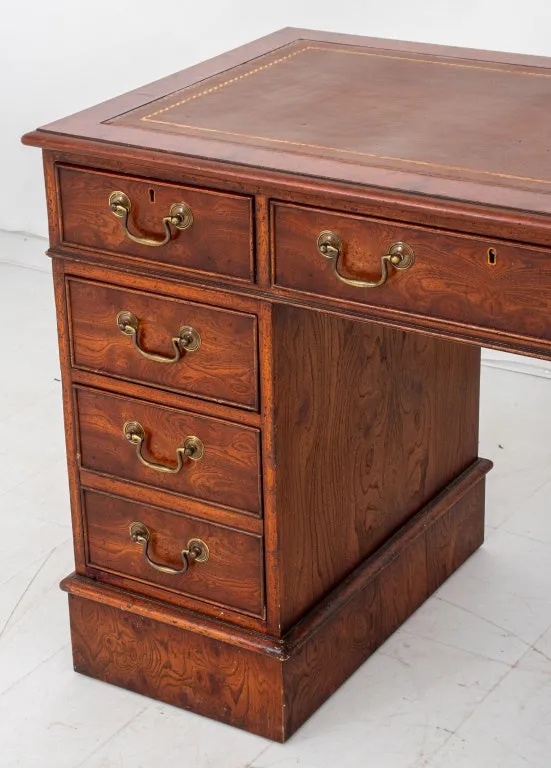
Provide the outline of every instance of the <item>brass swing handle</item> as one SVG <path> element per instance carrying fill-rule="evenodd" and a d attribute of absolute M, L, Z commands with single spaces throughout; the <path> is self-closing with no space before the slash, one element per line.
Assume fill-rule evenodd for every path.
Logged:
<path fill-rule="evenodd" d="M 186 573 L 191 563 L 206 563 L 209 558 L 209 550 L 205 542 L 199 539 L 190 539 L 186 548 L 181 551 L 183 564 L 182 568 L 178 569 L 156 562 L 149 555 L 149 547 L 151 540 L 151 534 L 146 525 L 140 522 L 133 522 L 129 527 L 130 538 L 133 542 L 141 545 L 144 557 L 149 565 L 157 570 L 170 575 L 181 575 Z"/>
<path fill-rule="evenodd" d="M 365 288 L 375 288 L 384 284 L 388 277 L 388 264 L 400 271 L 409 269 L 414 264 L 414 251 L 407 243 L 397 242 L 390 246 L 388 252 L 381 257 L 381 276 L 379 280 L 373 282 L 345 277 L 338 269 L 338 263 L 343 251 L 343 243 L 340 237 L 334 232 L 325 230 L 320 233 L 317 240 L 317 248 L 321 255 L 328 259 L 333 261 L 333 272 L 341 282 L 354 287 Z"/>
<path fill-rule="evenodd" d="M 175 467 L 165 465 L 152 462 L 144 457 L 142 451 L 143 445 L 146 439 L 146 434 L 142 425 L 136 421 L 127 421 L 123 427 L 123 433 L 127 440 L 135 446 L 137 457 L 142 464 L 150 469 L 163 473 L 174 474 L 180 472 L 184 464 L 184 460 L 198 461 L 203 458 L 205 451 L 204 445 L 198 437 L 192 436 L 186 437 L 182 446 L 176 448 L 177 463 Z"/>
<path fill-rule="evenodd" d="M 139 337 L 139 319 L 131 312 L 124 310 L 117 314 L 116 322 L 119 329 L 123 334 L 131 337 L 133 345 L 141 355 L 148 359 L 156 362 L 169 364 L 178 362 L 182 357 L 183 351 L 190 352 L 196 351 L 201 346 L 201 338 L 199 332 L 190 326 L 182 326 L 179 330 L 177 336 L 171 339 L 174 350 L 174 355 L 170 357 L 146 351 L 140 346 Z"/>
<path fill-rule="evenodd" d="M 132 206 L 129 197 L 123 192 L 119 191 L 115 191 L 110 194 L 108 203 L 110 211 L 117 217 L 121 219 L 122 226 L 126 237 L 138 244 L 153 247 L 160 247 L 165 245 L 171 240 L 172 234 L 170 225 L 179 230 L 187 230 L 193 223 L 193 214 L 189 206 L 184 203 L 175 203 L 171 205 L 168 216 L 164 217 L 162 221 L 164 226 L 165 234 L 164 238 L 159 240 L 152 238 L 138 236 L 131 233 L 128 227 L 128 220 Z"/>

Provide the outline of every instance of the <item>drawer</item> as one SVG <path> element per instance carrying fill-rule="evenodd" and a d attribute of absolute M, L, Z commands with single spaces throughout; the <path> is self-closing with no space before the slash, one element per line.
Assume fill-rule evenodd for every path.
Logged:
<path fill-rule="evenodd" d="M 257 324 L 255 315 L 232 311 L 78 279 L 67 279 L 67 295 L 71 328 L 72 362 L 74 366 L 172 390 L 255 409 L 257 405 Z"/>
<path fill-rule="evenodd" d="M 147 585 L 163 588 L 169 592 L 190 596 L 257 615 L 263 614 L 263 549 L 261 536 L 242 532 L 214 523 L 86 489 L 83 493 L 83 513 L 88 567 L 136 580 L 136 591 L 147 592 Z M 171 574 L 166 569 L 181 572 Z"/>
<path fill-rule="evenodd" d="M 253 514 L 260 515 L 260 459 L 259 430 L 177 409 L 154 405 L 135 399 L 106 393 L 83 387 L 75 387 L 75 394 L 81 466 L 90 470 Z M 200 444 L 205 448 L 202 458 Z"/>
<path fill-rule="evenodd" d="M 65 244 L 107 251 L 177 268 L 225 276 L 246 281 L 254 281 L 253 252 L 252 197 L 202 190 L 196 188 L 120 175 L 81 169 L 60 165 L 58 171 L 62 226 L 62 239 Z M 110 210 L 110 196 L 115 192 L 125 193 L 129 207 L 125 232 L 123 219 Z M 184 229 L 162 221 L 169 218 L 172 206 L 180 204 L 187 206 L 175 219 L 183 221 Z M 134 237 L 151 241 L 158 244 L 141 244 L 131 239 L 128 233 Z M 122 213 L 124 206 L 119 206 L 117 210 Z M 165 239 L 167 244 L 157 245 Z"/>
<path fill-rule="evenodd" d="M 378 307 L 386 307 L 410 313 L 544 339 L 551 339 L 551 251 L 381 220 L 284 204 L 276 203 L 271 206 L 274 239 L 275 283 L 279 286 L 323 297 Z M 335 266 L 344 278 L 376 282 L 382 277 L 382 256 L 389 253 L 393 244 L 406 243 L 414 254 L 414 261 L 409 269 L 400 270 L 388 265 L 388 278 L 384 284 L 371 288 L 345 284 L 335 273 Z M 342 246 L 336 259 L 322 255 L 317 246 L 318 238 L 323 231 L 331 231 L 340 237 Z M 402 260 L 409 251 L 396 246 L 393 254 Z"/>

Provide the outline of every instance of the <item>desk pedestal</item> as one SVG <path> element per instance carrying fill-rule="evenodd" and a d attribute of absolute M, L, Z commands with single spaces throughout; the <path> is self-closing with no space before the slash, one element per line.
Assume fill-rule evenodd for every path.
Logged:
<path fill-rule="evenodd" d="M 280 741 L 286 740 L 397 627 L 404 622 L 484 540 L 484 477 L 492 464 L 477 457 L 480 350 L 476 347 L 276 303 L 266 304 L 260 319 L 262 438 L 266 620 L 263 632 L 193 612 L 75 574 L 62 583 L 69 594 L 75 670 Z"/>

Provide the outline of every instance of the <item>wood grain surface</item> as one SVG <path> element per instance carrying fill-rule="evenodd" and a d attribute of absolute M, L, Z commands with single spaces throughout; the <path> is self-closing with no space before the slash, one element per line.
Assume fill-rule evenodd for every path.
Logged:
<path fill-rule="evenodd" d="M 287 739 L 359 666 L 372 653 L 482 544 L 484 535 L 484 475 L 490 467 L 488 462 L 480 463 L 486 465 L 466 472 L 459 482 L 460 494 L 456 494 L 453 486 L 387 545 L 362 570 L 362 587 L 352 578 L 349 585 L 343 583 L 338 596 L 327 605 L 320 606 L 318 622 L 305 622 L 304 634 L 299 624 L 287 637 L 288 662 L 284 663 L 284 704 L 286 713 L 285 734 Z"/>
<path fill-rule="evenodd" d="M 259 433 L 256 429 L 198 415 L 191 412 L 157 406 L 133 399 L 78 387 L 75 391 L 75 404 L 79 430 L 80 464 L 84 468 L 244 511 L 253 514 L 260 514 Z M 165 474 L 142 465 L 137 457 L 135 447 L 124 437 L 123 428 L 126 421 L 138 421 L 145 430 L 146 438 L 142 453 L 149 461 L 175 467 L 176 463 L 176 448 L 182 445 L 187 436 L 198 436 L 205 445 L 205 454 L 200 461 L 186 461 L 178 474 Z"/>
<path fill-rule="evenodd" d="M 237 531 L 231 528 L 179 513 L 173 512 L 86 489 L 83 493 L 83 509 L 85 524 L 87 564 L 93 568 L 129 577 L 134 581 L 133 590 L 148 595 L 148 583 L 166 589 L 166 601 L 176 599 L 178 594 L 185 594 L 256 615 L 263 615 L 263 556 L 262 537 Z M 140 522 L 146 525 L 152 535 L 147 554 L 153 561 L 180 570 L 183 564 L 181 553 L 190 539 L 198 538 L 205 542 L 210 552 L 207 563 L 192 563 L 184 574 L 166 574 L 155 569 L 145 560 L 141 545 L 130 540 L 129 529 L 132 522 Z"/>
<path fill-rule="evenodd" d="M 277 740 L 285 740 L 483 541 L 484 477 L 491 463 L 477 458 L 480 355 L 479 345 L 551 357 L 551 200 L 543 101 L 551 91 L 551 60 L 288 29 L 37 131 L 23 141 L 43 147 L 55 285 L 77 574 L 63 581 L 70 597 L 73 650 L 76 670 Z M 345 241 L 341 269 L 350 278 L 378 279 L 381 257 L 394 242 L 406 241 L 415 251 L 415 265 L 373 290 L 344 286 L 315 247 L 318 233 L 331 228 Z M 124 308 L 141 319 L 140 341 L 147 350 L 168 354 L 180 325 L 197 325 L 204 345 L 173 367 L 147 362 L 117 329 L 113 317 Z M 194 212 L 193 226 L 158 248 L 132 243 L 107 205 L 110 192 L 124 191 L 133 203 L 128 225 L 134 234 L 160 238 L 171 203 L 186 202 Z M 212 559 L 181 576 L 162 574 L 145 561 L 141 547 L 129 540 L 128 525 L 139 519 L 152 531 L 150 556 L 175 568 L 190 537 L 207 540 Z M 140 421 L 146 432 L 142 455 L 172 468 L 186 435 L 196 435 L 205 443 L 205 458 L 169 475 L 143 466 L 122 432 L 125 421 Z"/>
<path fill-rule="evenodd" d="M 218 274 L 246 281 L 254 281 L 252 203 L 249 197 L 209 191 L 106 173 L 99 173 L 61 166 L 58 168 L 62 221 L 62 233 L 63 243 L 126 254 L 146 261 L 153 266 L 158 263 L 182 269 Z M 131 234 L 163 240 L 164 235 L 163 218 L 168 216 L 172 203 L 186 203 L 192 210 L 194 219 L 191 228 L 182 231 L 172 228 L 172 238 L 166 246 L 152 247 L 135 243 L 125 236 L 120 220 L 110 211 L 108 203 L 110 193 L 121 190 L 129 197 L 132 205 L 129 221 Z"/>
<path fill-rule="evenodd" d="M 230 724 L 278 741 L 283 739 L 283 715 L 281 705 L 281 662 L 260 654 L 165 624 L 146 617 L 70 595 L 71 635 L 75 670 L 90 676 Z"/>
<path fill-rule="evenodd" d="M 321 313 L 277 305 L 273 312 L 276 503 L 278 517 L 281 630 L 285 630 L 444 487 L 476 459 L 478 444 L 479 349 L 384 328 L 374 324 L 353 323 Z"/>
<path fill-rule="evenodd" d="M 281 640 L 275 641 L 261 634 L 233 627 L 221 632 L 223 624 L 80 577 L 72 575 L 61 584 L 69 593 L 74 668 L 79 672 L 226 722 L 277 741 L 285 741 L 392 632 L 482 543 L 484 512 L 484 477 L 491 464 L 480 459 L 460 476 L 300 622 Z"/>
<path fill-rule="evenodd" d="M 388 221 L 284 204 L 275 203 L 272 208 L 275 268 L 273 281 L 276 285 L 315 295 L 344 300 L 370 307 L 382 306 L 456 322 L 462 325 L 496 329 L 551 341 L 551 256 L 548 250 L 527 247 L 494 239 L 476 238 Z M 371 289 L 347 286 L 334 275 L 333 262 L 323 257 L 316 247 L 318 235 L 322 230 L 332 230 L 340 236 L 344 244 L 343 255 L 339 260 L 339 270 L 347 278 L 375 281 L 381 276 L 381 258 L 395 242 L 405 242 L 414 250 L 415 262 L 408 271 L 399 271 L 389 268 L 389 277 L 384 285 Z M 489 249 L 495 252 L 495 264 L 490 263 Z"/>
<path fill-rule="evenodd" d="M 67 287 L 71 327 L 73 365 L 85 369 L 180 392 L 253 408 L 257 407 L 258 368 L 257 361 L 257 319 L 252 315 L 220 309 L 212 306 L 134 291 L 124 286 L 113 286 L 71 278 Z M 192 326 L 201 336 L 201 347 L 192 353 L 184 351 L 178 363 L 168 364 L 148 360 L 134 348 L 131 338 L 120 331 L 116 321 L 118 313 L 123 310 L 132 312 L 139 321 L 138 343 L 146 351 L 169 357 L 175 355 L 171 339 L 178 336 L 181 326 Z"/>
<path fill-rule="evenodd" d="M 318 294 L 275 285 L 267 289 L 271 265 L 266 260 L 265 212 L 259 207 L 257 254 L 259 285 L 241 283 L 232 285 L 232 289 L 221 280 L 213 296 L 213 286 L 201 286 L 204 296 L 192 293 L 198 290 L 191 282 L 179 289 L 182 297 L 209 301 L 232 308 L 248 308 L 257 297 L 334 311 L 350 317 L 366 316 L 394 327 L 419 331 L 517 353 L 551 360 L 551 337 L 528 335 L 522 329 L 543 322 L 539 296 L 549 296 L 549 262 L 551 257 L 549 248 L 516 248 L 516 241 L 521 245 L 551 246 L 551 227 L 549 217 L 537 213 L 436 198 L 425 195 L 406 195 L 398 190 L 354 187 L 320 178 L 305 179 L 289 174 L 273 173 L 265 169 L 223 166 L 207 160 L 189 165 L 181 158 L 165 155 L 159 156 L 150 150 L 135 151 L 119 147 L 116 154 L 106 145 L 88 147 L 91 154 L 75 154 L 76 147 L 65 137 L 66 150 L 62 152 L 46 152 L 47 164 L 68 159 L 114 170 L 132 169 L 135 174 L 146 174 L 153 163 L 163 178 L 245 192 L 261 191 L 264 196 L 329 210 L 327 200 L 338 210 L 386 219 L 389 226 L 406 227 L 420 225 L 452 236 L 476 234 L 475 242 L 490 242 L 497 251 L 496 265 L 490 268 L 498 275 L 503 264 L 501 248 L 513 248 L 516 255 L 534 253 L 538 258 L 526 263 L 527 274 L 519 274 L 519 282 L 525 281 L 531 294 L 534 283 L 540 283 L 540 292 L 535 299 L 536 311 L 532 322 L 523 291 L 517 295 L 510 282 L 507 288 L 509 304 L 506 309 L 506 317 L 520 316 L 521 327 L 510 326 L 510 331 L 502 330 L 503 319 L 481 325 L 447 319 L 412 306 L 400 299 L 394 307 L 372 297 L 369 303 L 337 297 L 336 293 Z M 130 279 L 149 290 L 178 291 L 178 283 L 170 284 L 175 272 L 158 262 L 152 274 L 147 263 L 120 253 L 94 251 L 76 246 L 59 246 L 60 210 L 55 188 L 48 190 L 53 247 L 49 252 L 51 256 L 65 259 L 74 271 L 85 270 L 86 276 L 106 280 L 105 267 L 114 277 L 131 264 L 136 271 Z M 453 310 L 470 307 L 459 284 L 451 300 Z M 487 251 L 478 270 L 483 278 L 487 267 Z M 386 289 L 397 279 L 406 277 L 410 273 L 393 274 Z M 46 182 L 51 186 L 54 172 L 49 169 Z M 438 304 L 445 310 L 446 301 L 442 295 Z M 498 281 L 492 280 L 493 289 L 499 290 Z M 427 296 L 421 296 L 420 308 Z M 297 264 L 304 258 L 300 252 Z"/>

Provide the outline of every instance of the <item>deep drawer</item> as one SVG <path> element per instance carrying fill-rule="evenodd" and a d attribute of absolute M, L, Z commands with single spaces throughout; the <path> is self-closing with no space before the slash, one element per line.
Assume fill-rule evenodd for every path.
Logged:
<path fill-rule="evenodd" d="M 88 567 L 136 580 L 135 590 L 146 593 L 148 584 L 181 595 L 187 595 L 256 615 L 263 614 L 263 556 L 262 537 L 196 518 L 133 502 L 128 500 L 85 489 L 83 499 L 87 562 Z"/>
<path fill-rule="evenodd" d="M 174 299 L 70 277 L 67 281 L 67 295 L 71 328 L 72 362 L 74 366 L 168 389 L 255 409 L 257 405 L 257 318 L 252 315 Z"/>
<path fill-rule="evenodd" d="M 62 224 L 62 240 L 66 244 L 113 252 L 176 268 L 223 275 L 240 280 L 254 281 L 253 248 L 252 201 L 250 197 L 206 190 L 97 171 L 78 169 L 60 164 L 58 168 Z M 128 200 L 129 210 L 126 224 L 128 232 L 135 237 L 152 241 L 150 245 L 134 242 L 124 230 L 124 220 L 110 209 L 110 196 L 116 192 L 122 192 Z M 165 224 L 163 220 L 171 215 L 172 205 L 187 205 L 186 214 L 180 217 L 184 230 L 173 223 Z M 167 244 L 157 245 L 167 238 Z M 124 206 L 116 208 L 121 214 Z"/>
<path fill-rule="evenodd" d="M 274 238 L 275 285 L 314 295 L 376 307 L 385 307 L 437 319 L 475 326 L 543 339 L 551 339 L 551 251 L 381 220 L 274 202 L 272 206 L 272 222 Z M 320 234 L 328 231 L 336 234 L 342 243 L 338 257 L 334 251 L 324 256 L 317 247 Z M 375 288 L 346 284 L 335 274 L 335 266 L 345 279 L 378 282 L 387 269 L 387 281 Z M 386 258 L 383 267 L 382 257 L 389 253 L 398 259 L 413 254 L 413 262 L 408 269 L 396 269 Z"/>
<path fill-rule="evenodd" d="M 75 402 L 78 424 L 80 461 L 83 468 L 253 514 L 259 515 L 261 510 L 260 493 L 260 459 L 259 430 L 177 409 L 154 405 L 138 400 L 80 387 L 75 387 Z M 197 437 L 204 448 L 204 455 L 198 448 Z"/>

